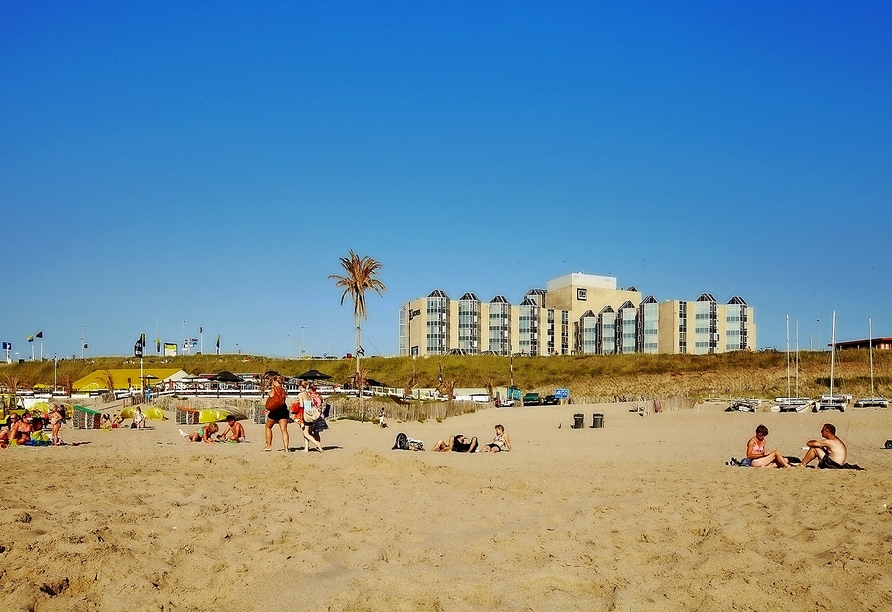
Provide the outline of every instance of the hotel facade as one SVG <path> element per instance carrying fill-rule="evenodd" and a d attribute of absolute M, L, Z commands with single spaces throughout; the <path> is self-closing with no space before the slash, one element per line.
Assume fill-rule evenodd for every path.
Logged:
<path fill-rule="evenodd" d="M 756 349 L 756 327 L 753 309 L 738 295 L 721 304 L 708 292 L 691 301 L 673 300 L 658 302 L 651 294 L 644 297 L 636 288 L 618 289 L 615 278 L 581 273 L 573 273 L 547 282 L 546 289 L 530 289 L 519 304 L 512 304 L 502 295 L 497 295 L 487 302 L 481 301 L 475 293 L 465 293 L 455 301 L 439 289 L 401 306 L 399 324 L 399 355 L 487 354 L 556 355 L 601 355 L 635 353 L 709 354 Z"/>

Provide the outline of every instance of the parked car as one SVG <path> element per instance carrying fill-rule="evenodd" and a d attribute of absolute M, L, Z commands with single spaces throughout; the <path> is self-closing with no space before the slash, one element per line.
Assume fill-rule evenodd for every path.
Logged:
<path fill-rule="evenodd" d="M 502 399 L 495 402 L 496 407 L 511 407 L 515 406 L 515 400 L 511 399 Z"/>
<path fill-rule="evenodd" d="M 559 401 L 557 397 L 553 394 L 549 394 L 542 398 L 542 405 L 558 405 Z"/>
<path fill-rule="evenodd" d="M 526 406 L 537 405 L 541 405 L 542 401 L 539 393 L 528 393 L 523 396 L 523 405 Z"/>

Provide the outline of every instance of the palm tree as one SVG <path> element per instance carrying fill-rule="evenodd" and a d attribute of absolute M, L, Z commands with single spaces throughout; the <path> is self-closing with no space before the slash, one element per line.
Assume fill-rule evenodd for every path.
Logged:
<path fill-rule="evenodd" d="M 361 318 L 367 319 L 367 312 L 365 294 L 367 290 L 372 290 L 381 295 L 386 291 L 385 285 L 376 277 L 382 266 L 379 262 L 370 257 L 360 257 L 351 249 L 348 257 L 340 258 L 341 265 L 346 272 L 345 276 L 331 274 L 329 278 L 336 281 L 336 287 L 344 289 L 340 302 L 342 306 L 349 294 L 354 304 L 354 318 L 356 326 L 356 373 L 358 378 L 360 370 L 360 360 L 362 352 L 361 343 Z M 360 411 L 363 415 L 363 393 L 360 387 Z"/>

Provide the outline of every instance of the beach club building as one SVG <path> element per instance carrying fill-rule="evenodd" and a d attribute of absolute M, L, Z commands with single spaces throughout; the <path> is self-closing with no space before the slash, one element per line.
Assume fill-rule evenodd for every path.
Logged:
<path fill-rule="evenodd" d="M 399 349 L 401 355 L 441 355 L 445 354 L 600 355 L 636 353 L 712 354 L 738 350 L 753 350 L 756 346 L 756 327 L 753 308 L 737 295 L 721 305 L 712 294 L 704 293 L 693 301 L 679 300 L 657 301 L 653 295 L 644 296 L 636 287 L 617 288 L 616 278 L 580 273 L 572 273 L 546 282 L 546 289 L 530 289 L 519 304 L 512 304 L 501 294 L 484 303 L 475 293 L 465 293 L 455 301 L 440 289 L 404 304 L 400 310 L 399 327 Z"/>

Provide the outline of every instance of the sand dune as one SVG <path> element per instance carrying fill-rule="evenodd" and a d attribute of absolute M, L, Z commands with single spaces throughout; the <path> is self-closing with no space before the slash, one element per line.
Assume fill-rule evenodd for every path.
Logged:
<path fill-rule="evenodd" d="M 248 423 L 249 445 L 188 444 L 169 420 L 148 431 L 64 431 L 65 438 L 90 444 L 59 448 L 11 448 L 0 452 L 0 585 L 6 610 L 515 610 L 589 609 L 600 610 L 880 610 L 892 607 L 892 499 L 888 475 L 892 454 L 881 447 L 892 434 L 888 410 L 817 414 L 723 413 L 720 405 L 699 405 L 692 410 L 638 416 L 621 404 L 489 410 L 436 423 L 393 423 L 387 430 L 354 422 L 335 422 L 324 438 L 326 453 L 260 453 L 262 428 Z M 727 457 L 739 455 L 757 423 L 769 426 L 768 447 L 796 455 L 826 420 L 835 423 L 851 456 L 866 472 L 726 468 Z M 517 451 L 492 456 L 390 451 L 395 436 L 400 430 L 431 445 L 457 431 L 489 440 L 495 423 L 504 423 Z M 569 429 L 574 411 L 585 414 L 585 429 Z M 589 429 L 594 411 L 605 413 L 605 428 Z"/>

